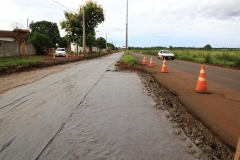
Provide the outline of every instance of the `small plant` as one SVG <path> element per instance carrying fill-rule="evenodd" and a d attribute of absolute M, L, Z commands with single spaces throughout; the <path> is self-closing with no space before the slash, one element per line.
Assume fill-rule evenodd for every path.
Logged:
<path fill-rule="evenodd" d="M 233 66 L 237 68 L 240 68 L 240 59 L 238 59 L 234 64 Z"/>
<path fill-rule="evenodd" d="M 205 63 L 212 63 L 210 62 L 211 58 L 211 57 L 209 53 L 204 57 Z"/>

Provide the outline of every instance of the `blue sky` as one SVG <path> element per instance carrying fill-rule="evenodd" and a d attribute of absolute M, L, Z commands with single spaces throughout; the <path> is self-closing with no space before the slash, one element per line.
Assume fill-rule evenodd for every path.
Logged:
<path fill-rule="evenodd" d="M 128 46 L 142 47 L 161 46 L 165 46 L 198 47 L 202 47 L 209 43 L 213 47 L 217 47 L 240 48 L 240 0 L 157 0 L 128 0 L 129 13 L 128 22 L 129 26 L 128 35 Z M 79 5 L 84 4 L 86 0 L 54 0 L 66 7 L 66 8 L 59 5 L 52 0 L 2 0 L 0 3 L 0 30 L 12 30 L 10 23 L 13 22 L 17 22 L 23 24 L 25 29 L 27 28 L 27 18 L 30 21 L 40 21 L 45 20 L 57 23 L 57 24 L 64 19 L 63 11 L 69 9 L 75 12 L 78 10 Z M 117 46 L 125 46 L 126 32 L 126 0 L 97 0 L 96 2 L 103 7 L 105 14 L 105 21 L 97 27 L 97 37 L 101 36 L 105 38 L 107 33 L 107 41 Z M 59 27 L 61 37 L 66 33 Z"/>

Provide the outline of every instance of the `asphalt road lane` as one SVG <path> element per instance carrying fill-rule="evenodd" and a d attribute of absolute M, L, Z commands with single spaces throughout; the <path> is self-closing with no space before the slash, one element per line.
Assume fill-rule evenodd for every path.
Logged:
<path fill-rule="evenodd" d="M 206 78 L 207 82 L 211 82 L 217 84 L 221 86 L 235 91 L 240 93 L 240 70 L 226 68 L 224 67 L 220 67 L 208 65 L 205 65 Z M 176 60 L 166 60 L 167 66 L 169 68 L 189 74 L 198 78 L 201 67 L 202 64 L 198 63 L 195 63 L 187 61 L 178 60 L 174 59 Z M 154 63 L 155 66 L 162 66 L 163 62 L 163 60 L 159 59 L 155 56 L 152 56 Z M 141 58 L 144 56 L 141 54 L 135 53 L 131 53 L 134 55 Z"/>

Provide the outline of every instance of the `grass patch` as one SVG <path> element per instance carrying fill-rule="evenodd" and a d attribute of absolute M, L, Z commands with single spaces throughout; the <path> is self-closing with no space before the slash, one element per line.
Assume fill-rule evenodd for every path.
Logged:
<path fill-rule="evenodd" d="M 136 66 L 137 65 L 137 61 L 134 57 L 129 54 L 124 53 L 121 60 L 125 63 L 126 63 L 130 66 Z"/>
<path fill-rule="evenodd" d="M 0 57 L 0 68 L 10 66 L 16 65 L 17 66 L 26 66 L 30 64 L 31 63 L 41 62 L 44 58 L 46 56 L 33 55 L 35 56 L 29 56 L 23 57 L 22 56 L 21 61 L 18 56 L 2 57 Z"/>

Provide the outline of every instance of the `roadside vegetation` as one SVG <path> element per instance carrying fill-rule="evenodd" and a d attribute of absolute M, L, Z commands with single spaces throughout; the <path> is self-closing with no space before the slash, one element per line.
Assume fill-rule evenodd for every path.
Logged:
<path fill-rule="evenodd" d="M 128 66 L 133 67 L 131 66 L 136 66 L 137 64 L 137 60 L 132 56 L 130 54 L 124 53 L 121 59 L 124 63 L 128 64 Z"/>
<path fill-rule="evenodd" d="M 28 56 L 22 57 L 21 61 L 18 56 L 2 57 L 0 57 L 0 69 L 4 67 L 11 66 L 27 66 L 32 63 L 35 63 L 42 62 L 45 56 L 35 55 L 37 56 Z"/>
<path fill-rule="evenodd" d="M 238 49 L 214 49 L 209 45 L 207 45 L 202 48 L 185 48 L 181 47 L 177 48 L 173 48 L 171 45 L 169 48 L 160 47 L 144 48 L 138 48 L 140 47 L 135 48 L 131 47 L 131 51 L 150 55 L 157 56 L 159 50 L 164 49 L 170 50 L 171 52 L 175 54 L 175 58 L 177 59 L 195 62 L 202 63 L 204 63 L 228 67 L 240 68 L 240 50 Z"/>

